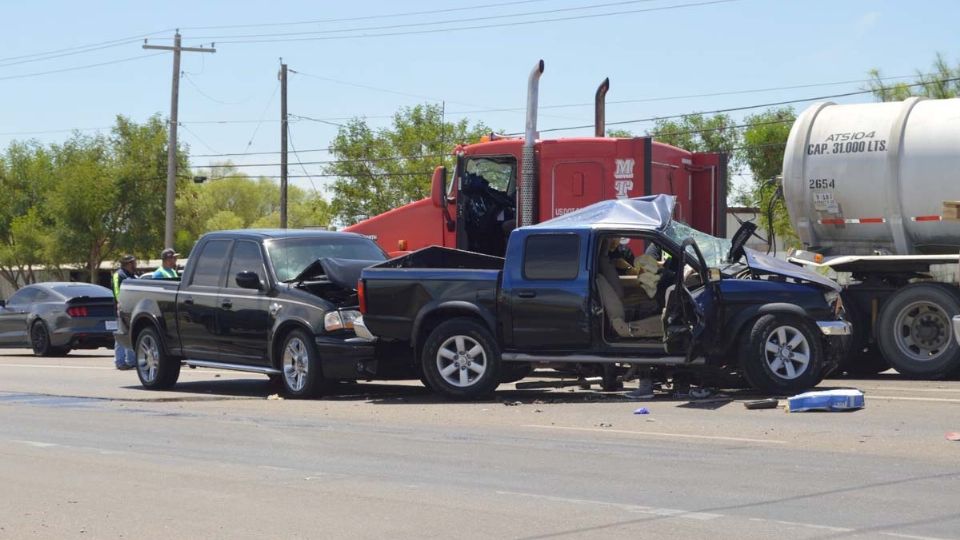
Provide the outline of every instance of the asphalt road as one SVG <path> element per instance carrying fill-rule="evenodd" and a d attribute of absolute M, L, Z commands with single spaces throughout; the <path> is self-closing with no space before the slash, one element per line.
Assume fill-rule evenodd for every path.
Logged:
<path fill-rule="evenodd" d="M 264 377 L 186 368 L 173 392 L 142 391 L 134 372 L 114 371 L 108 350 L 40 360 L 15 349 L 0 352 L 0 538 L 690 538 L 960 538 L 960 442 L 946 441 L 945 432 L 960 431 L 960 382 L 908 382 L 889 374 L 870 380 L 830 380 L 823 386 L 860 388 L 867 393 L 866 409 L 848 413 L 784 413 L 782 409 L 749 411 L 739 402 L 748 396 L 731 393 L 733 400 L 694 403 L 662 395 L 649 403 L 630 402 L 619 395 L 572 389 L 519 391 L 503 386 L 494 402 L 444 403 L 413 384 L 345 384 L 334 397 L 313 401 L 276 400 Z M 633 414 L 642 405 L 650 415 Z"/>

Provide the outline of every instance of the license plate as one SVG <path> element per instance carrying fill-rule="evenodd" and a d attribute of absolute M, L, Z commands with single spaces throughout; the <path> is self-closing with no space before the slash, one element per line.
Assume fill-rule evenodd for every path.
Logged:
<path fill-rule="evenodd" d="M 105 321 L 105 329 L 109 331 L 115 331 L 119 328 L 118 327 L 117 321 Z"/>

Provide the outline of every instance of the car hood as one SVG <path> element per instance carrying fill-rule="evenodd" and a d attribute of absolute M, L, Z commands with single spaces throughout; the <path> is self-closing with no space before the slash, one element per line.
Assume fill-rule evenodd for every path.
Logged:
<path fill-rule="evenodd" d="M 312 277 L 325 276 L 330 282 L 347 290 L 355 290 L 363 268 L 382 262 L 374 260 L 358 260 L 326 257 L 318 259 L 309 264 L 293 281 L 302 282 Z"/>
<path fill-rule="evenodd" d="M 748 248 L 744 248 L 746 263 L 751 269 L 757 272 L 770 275 L 778 275 L 815 284 L 838 292 L 842 289 L 836 282 L 824 276 L 810 270 L 758 252 Z"/>

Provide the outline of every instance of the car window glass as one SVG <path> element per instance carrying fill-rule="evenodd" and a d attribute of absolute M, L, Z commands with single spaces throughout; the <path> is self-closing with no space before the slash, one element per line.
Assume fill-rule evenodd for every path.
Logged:
<path fill-rule="evenodd" d="M 230 241 L 228 240 L 213 240 L 206 243 L 197 261 L 193 276 L 190 285 L 207 286 L 219 286 L 221 273 L 226 265 L 226 257 Z"/>
<path fill-rule="evenodd" d="M 38 289 L 33 299 L 33 303 L 42 302 L 47 302 L 55 298 L 51 294 L 46 291 Z"/>
<path fill-rule="evenodd" d="M 236 280 L 236 275 L 241 272 L 248 271 L 256 272 L 262 283 L 266 281 L 264 268 L 262 262 L 262 256 L 259 247 L 256 243 L 247 241 L 241 241 L 236 244 L 232 257 L 230 269 L 228 275 L 228 287 L 237 287 Z"/>
<path fill-rule="evenodd" d="M 112 291 L 104 287 L 90 284 L 73 284 L 51 287 L 51 289 L 57 293 L 62 295 L 67 298 L 72 298 L 85 296 L 90 297 L 112 297 Z"/>
<path fill-rule="evenodd" d="M 26 287 L 21 289 L 11 296 L 7 303 L 9 305 L 15 305 L 28 304 L 33 302 L 39 290 L 34 287 Z"/>
<path fill-rule="evenodd" d="M 580 240 L 578 236 L 567 234 L 561 235 L 534 235 L 527 238 L 525 245 L 523 272 L 524 278 L 534 280 L 568 280 L 575 279 L 578 274 L 580 256 L 579 249 Z"/>

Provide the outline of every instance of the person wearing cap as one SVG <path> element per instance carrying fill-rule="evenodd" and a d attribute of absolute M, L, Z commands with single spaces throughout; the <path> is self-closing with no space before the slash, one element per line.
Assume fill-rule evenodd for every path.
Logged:
<path fill-rule="evenodd" d="M 174 249 L 170 248 L 166 248 L 160 253 L 161 265 L 149 276 L 153 279 L 176 279 L 179 277 L 176 269 L 176 264 L 179 253 L 176 253 Z"/>
<path fill-rule="evenodd" d="M 120 286 L 123 281 L 130 278 L 136 278 L 136 258 L 132 255 L 127 254 L 123 256 L 120 260 L 121 267 L 112 274 L 112 287 L 115 303 L 119 296 Z M 115 342 L 115 368 L 122 370 L 132 369 L 136 366 L 135 355 L 133 349 L 124 348 Z"/>

